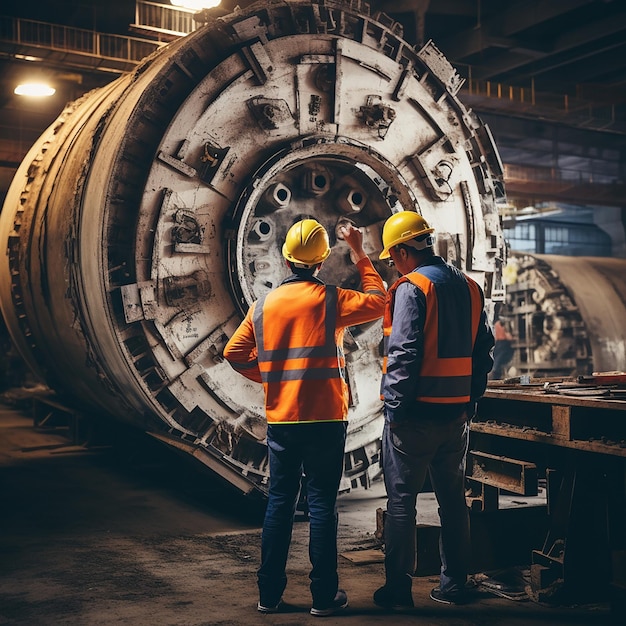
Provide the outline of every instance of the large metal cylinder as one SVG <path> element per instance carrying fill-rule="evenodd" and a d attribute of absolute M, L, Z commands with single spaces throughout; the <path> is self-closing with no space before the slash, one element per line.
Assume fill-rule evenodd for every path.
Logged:
<path fill-rule="evenodd" d="M 488 300 L 502 297 L 501 274 L 504 246 L 495 200 L 502 169 L 488 129 L 456 97 L 462 81 L 432 42 L 418 50 L 403 40 L 400 27 L 384 15 L 372 16 L 357 2 L 295 0 L 287 2 L 262 2 L 220 18 L 210 18 L 201 29 L 162 48 L 132 72 L 70 104 L 33 147 L 15 175 L 0 218 L 0 303 L 11 336 L 27 363 L 64 397 L 139 427 L 191 453 L 244 492 L 265 492 L 267 475 L 262 389 L 234 373 L 221 357 L 222 349 L 250 303 L 286 277 L 280 246 L 289 226 L 304 216 L 315 216 L 331 233 L 332 252 L 321 277 L 346 287 L 357 287 L 359 278 L 346 245 L 336 234 L 339 224 L 349 219 L 363 230 L 365 248 L 389 283 L 394 272 L 377 260 L 383 222 L 395 210 L 419 210 L 437 231 L 438 252 L 483 284 Z M 352 395 L 344 487 L 365 485 L 377 471 L 378 440 L 382 429 L 379 397 L 381 324 L 354 327 L 346 339 L 347 371 Z"/>
<path fill-rule="evenodd" d="M 530 374 L 536 377 L 588 375 L 593 372 L 626 371 L 626 259 L 594 257 L 574 257 L 520 254 L 511 255 L 505 274 L 508 282 L 504 316 L 511 325 L 514 337 L 514 354 L 504 376 Z"/>

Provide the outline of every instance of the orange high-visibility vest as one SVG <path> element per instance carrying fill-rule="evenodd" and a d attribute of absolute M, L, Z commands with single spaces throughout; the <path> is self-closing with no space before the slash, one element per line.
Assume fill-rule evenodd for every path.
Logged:
<path fill-rule="evenodd" d="M 257 356 L 259 369 L 266 396 L 266 415 L 268 423 L 293 423 L 313 421 L 340 421 L 346 419 L 348 406 L 348 388 L 345 378 L 345 360 L 342 347 L 344 330 L 336 331 L 337 309 L 337 290 L 335 286 L 325 286 L 318 283 L 306 281 L 295 281 L 269 293 L 257 301 L 252 317 L 258 352 Z"/>
<path fill-rule="evenodd" d="M 501 341 L 512 341 L 513 337 L 511 333 L 507 330 L 500 320 L 496 320 L 494 327 L 494 334 L 496 342 Z"/>
<path fill-rule="evenodd" d="M 426 298 L 426 315 L 423 326 L 424 344 L 424 355 L 417 383 L 416 402 L 449 404 L 470 402 L 472 375 L 472 353 L 484 304 L 483 292 L 476 282 L 464 274 L 467 285 L 467 297 L 455 298 L 453 303 L 449 300 L 444 287 L 438 294 L 437 275 L 439 265 L 427 265 L 398 279 L 388 291 L 383 322 L 383 374 L 386 374 L 389 338 L 391 334 L 395 293 L 400 284 L 409 281 L 422 291 Z"/>

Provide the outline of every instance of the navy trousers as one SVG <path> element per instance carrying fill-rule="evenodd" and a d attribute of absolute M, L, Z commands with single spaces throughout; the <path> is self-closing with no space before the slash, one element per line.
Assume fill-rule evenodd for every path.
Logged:
<path fill-rule="evenodd" d="M 388 499 L 385 523 L 385 558 L 386 584 L 397 587 L 406 585 L 407 577 L 414 576 L 416 565 L 416 499 L 423 486 L 428 471 L 438 501 L 441 530 L 439 546 L 441 561 L 440 587 L 445 593 L 462 589 L 466 582 L 471 553 L 468 509 L 465 500 L 465 466 L 469 435 L 469 426 L 465 413 L 458 418 L 445 420 L 433 418 L 411 420 L 391 428 L 387 420 L 383 429 L 382 454 L 384 478 Z"/>
<path fill-rule="evenodd" d="M 268 425 L 267 439 L 270 475 L 269 496 L 263 525 L 261 547 L 261 564 L 257 576 L 261 605 L 274 607 L 280 600 L 287 583 L 286 566 L 292 533 L 294 515 L 303 472 L 306 477 L 307 498 L 309 509 L 309 555 L 312 568 L 310 574 L 310 587 L 314 605 L 324 606 L 331 603 L 338 589 L 337 558 L 337 517 L 336 501 L 342 473 L 347 422 L 336 421 L 304 424 Z"/>

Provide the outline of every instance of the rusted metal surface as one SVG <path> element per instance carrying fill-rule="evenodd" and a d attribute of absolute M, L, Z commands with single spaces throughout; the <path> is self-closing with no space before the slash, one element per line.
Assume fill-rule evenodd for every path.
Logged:
<path fill-rule="evenodd" d="M 583 397 L 546 392 L 545 383 L 534 389 L 519 384 L 516 389 L 498 389 L 490 387 L 481 401 L 479 415 L 472 425 L 472 430 L 497 436 L 539 443 L 564 448 L 626 458 L 626 400 L 601 397 Z M 574 388 L 573 383 L 567 390 Z"/>
<path fill-rule="evenodd" d="M 612 587 L 620 582 L 619 573 L 612 573 L 608 564 L 626 549 L 626 387 L 618 374 L 604 383 L 608 377 L 572 379 L 530 379 L 527 383 L 492 384 L 479 404 L 478 414 L 471 425 L 470 446 L 479 464 L 504 462 L 505 474 L 515 467 L 530 467 L 546 490 L 547 504 L 547 531 L 543 545 L 537 545 L 529 555 L 531 570 L 530 596 L 535 600 L 556 602 L 595 601 L 606 599 Z M 491 488 L 495 479 L 490 471 L 476 471 L 472 462 L 469 473 L 471 480 L 483 486 L 483 490 L 469 500 L 473 511 L 497 510 L 497 496 Z M 516 490 L 501 479 L 499 489 Z M 595 395 L 578 395 L 581 390 Z"/>
<path fill-rule="evenodd" d="M 468 477 L 481 483 L 526 496 L 536 496 L 538 492 L 537 475 L 537 469 L 535 464 L 486 453 L 475 450 L 470 450 L 468 456 Z"/>
<path fill-rule="evenodd" d="M 490 132 L 456 97 L 463 81 L 432 42 L 418 50 L 402 39 L 401 26 L 382 14 L 370 15 L 366 3 L 293 0 L 289 2 L 257 3 L 215 20 L 159 50 L 133 72 L 69 105 L 29 152 L 11 186 L 0 219 L 0 302 L 11 336 L 27 363 L 69 402 L 76 402 L 139 427 L 200 459 L 244 492 L 265 492 L 268 474 L 261 387 L 237 376 L 221 357 L 223 347 L 252 301 L 282 281 L 286 270 L 280 251 L 288 227 L 303 216 L 314 216 L 329 230 L 333 250 L 321 277 L 346 287 L 358 287 L 358 274 L 349 259 L 349 248 L 337 235 L 339 224 L 349 219 L 363 230 L 365 249 L 389 283 L 395 278 L 392 270 L 378 261 L 382 225 L 388 216 L 401 209 L 418 209 L 438 232 L 437 251 L 484 286 L 489 310 L 502 295 L 501 268 L 506 253 L 495 200 L 501 189 L 501 165 Z M 381 324 L 377 323 L 350 329 L 346 339 L 346 369 L 352 396 L 343 488 L 366 487 L 377 474 L 382 415 L 379 397 Z"/>

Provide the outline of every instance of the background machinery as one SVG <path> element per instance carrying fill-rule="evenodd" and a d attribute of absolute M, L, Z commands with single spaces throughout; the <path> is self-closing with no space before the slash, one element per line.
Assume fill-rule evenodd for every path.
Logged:
<path fill-rule="evenodd" d="M 535 377 L 588 375 L 593 372 L 626 371 L 626 260 L 618 258 L 561 256 L 513 253 L 509 257 L 505 277 L 507 295 L 501 311 L 514 337 L 514 355 L 508 366 L 508 376 L 530 375 Z"/>

